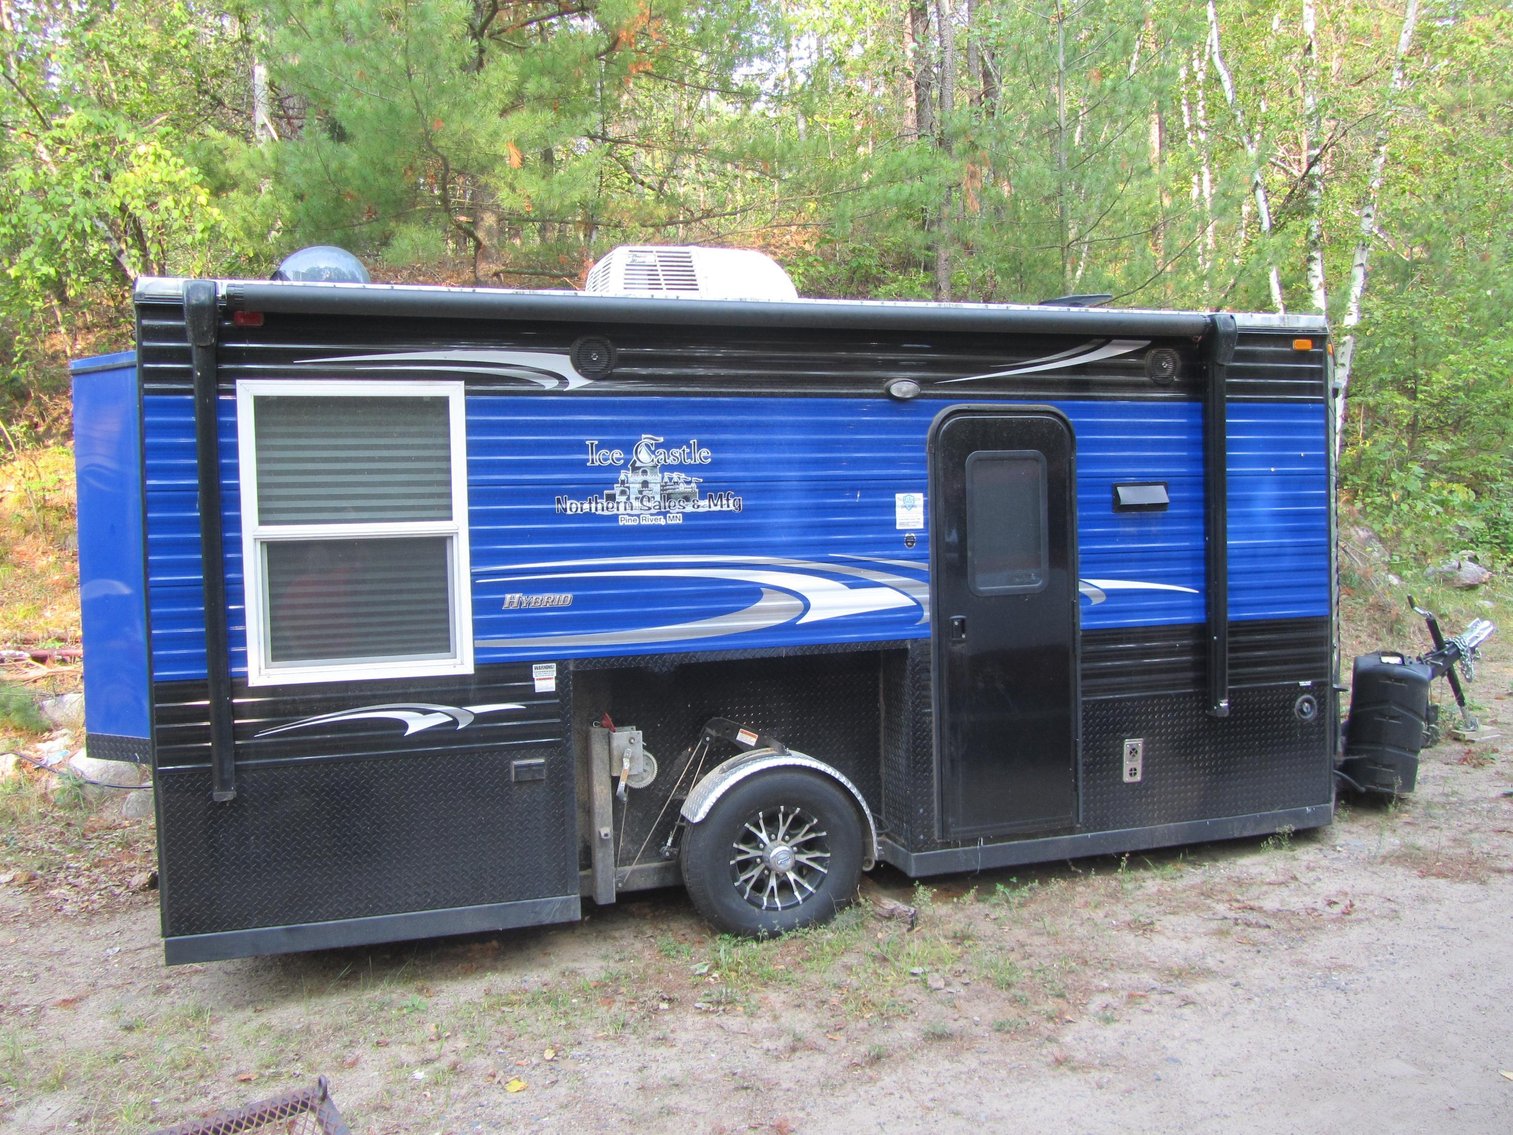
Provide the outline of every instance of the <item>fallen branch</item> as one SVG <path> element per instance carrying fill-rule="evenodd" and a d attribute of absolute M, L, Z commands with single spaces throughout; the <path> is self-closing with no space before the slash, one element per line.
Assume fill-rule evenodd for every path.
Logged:
<path fill-rule="evenodd" d="M 64 675 L 82 673 L 82 665 L 47 667 L 42 667 L 38 664 L 31 664 L 39 667 L 29 673 L 15 674 L 7 674 L 6 680 L 15 683 L 23 683 L 36 682 Z"/>
<path fill-rule="evenodd" d="M 2 647 L 0 651 L 0 662 L 10 663 L 15 662 L 32 662 L 43 664 L 62 662 L 77 662 L 82 660 L 82 649 L 77 647 L 48 649 L 20 647 Z"/>

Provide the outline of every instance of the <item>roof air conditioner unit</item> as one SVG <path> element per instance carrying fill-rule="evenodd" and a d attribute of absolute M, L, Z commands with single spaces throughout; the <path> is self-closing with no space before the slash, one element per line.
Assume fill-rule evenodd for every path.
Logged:
<path fill-rule="evenodd" d="M 623 246 L 613 250 L 594 265 L 587 278 L 586 291 L 592 294 L 637 297 L 679 297 L 738 300 L 796 300 L 797 292 L 787 273 L 767 255 L 754 250 L 675 246 Z"/>

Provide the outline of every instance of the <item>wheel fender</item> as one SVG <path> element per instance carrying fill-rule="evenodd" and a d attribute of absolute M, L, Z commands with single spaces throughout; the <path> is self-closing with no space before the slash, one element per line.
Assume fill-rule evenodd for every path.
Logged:
<path fill-rule="evenodd" d="M 811 756 L 795 751 L 779 753 L 771 749 L 757 749 L 733 757 L 706 773 L 691 790 L 680 811 L 684 820 L 692 824 L 704 819 L 717 801 L 735 785 L 756 774 L 775 768 L 801 768 L 817 772 L 843 786 L 855 801 L 867 825 L 868 843 L 863 849 L 862 870 L 872 869 L 878 858 L 878 836 L 874 817 L 863 795 L 850 779 L 834 767 Z"/>

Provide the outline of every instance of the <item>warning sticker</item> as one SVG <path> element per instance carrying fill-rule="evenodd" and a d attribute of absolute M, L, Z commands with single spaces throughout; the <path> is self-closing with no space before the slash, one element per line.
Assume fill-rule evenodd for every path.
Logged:
<path fill-rule="evenodd" d="M 539 663 L 532 666 L 535 692 L 540 693 L 551 693 L 556 691 L 557 685 L 557 663 Z"/>
<path fill-rule="evenodd" d="M 754 746 L 758 740 L 758 735 L 748 729 L 743 728 L 738 731 L 736 735 L 736 740 L 741 744 L 748 747 Z"/>
<path fill-rule="evenodd" d="M 917 530 L 924 528 L 924 495 L 920 493 L 896 493 L 895 501 L 896 530 Z"/>

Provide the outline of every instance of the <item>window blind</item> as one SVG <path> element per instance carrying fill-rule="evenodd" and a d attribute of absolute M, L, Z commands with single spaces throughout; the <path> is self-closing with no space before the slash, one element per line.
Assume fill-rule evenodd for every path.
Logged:
<path fill-rule="evenodd" d="M 449 401 L 444 397 L 348 397 L 258 395 L 255 405 L 258 522 L 263 525 L 358 522 L 402 522 L 452 519 Z"/>

